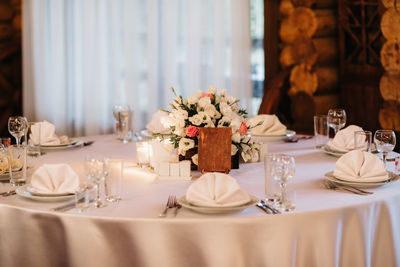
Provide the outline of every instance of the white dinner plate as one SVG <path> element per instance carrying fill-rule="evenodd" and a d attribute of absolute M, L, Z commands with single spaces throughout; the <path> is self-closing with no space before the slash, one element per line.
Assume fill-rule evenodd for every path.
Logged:
<path fill-rule="evenodd" d="M 196 206 L 190 203 L 186 200 L 186 196 L 181 197 L 178 201 L 178 203 L 184 207 L 192 210 L 199 213 L 214 214 L 220 214 L 238 212 L 248 207 L 256 205 L 256 203 L 260 200 L 257 197 L 250 195 L 251 200 L 247 203 L 238 206 L 228 207 L 210 207 Z"/>
<path fill-rule="evenodd" d="M 384 185 L 389 183 L 394 182 L 400 179 L 400 176 L 395 174 L 392 172 L 388 172 L 389 176 L 388 180 L 383 181 L 373 182 L 367 182 L 349 181 L 345 181 L 335 177 L 332 172 L 329 172 L 325 174 L 325 179 L 339 184 L 362 188 L 372 188 Z"/>
<path fill-rule="evenodd" d="M 18 187 L 16 190 L 16 194 L 22 197 L 33 200 L 37 201 L 48 202 L 55 202 L 69 200 L 73 198 L 74 198 L 74 194 L 64 195 L 60 196 L 38 195 L 32 194 L 27 188 L 31 185 L 23 185 L 25 186 Z"/>
<path fill-rule="evenodd" d="M 46 196 L 50 197 L 59 196 L 66 196 L 73 195 L 73 193 L 65 192 L 59 193 L 51 192 L 45 193 L 37 191 L 37 189 L 36 189 L 30 185 L 25 185 L 25 190 L 35 196 Z"/>
<path fill-rule="evenodd" d="M 68 144 L 49 146 L 42 146 L 40 147 L 41 151 L 47 152 L 54 151 L 58 151 L 67 149 L 77 147 L 82 146 L 84 142 L 82 140 L 72 139 L 71 140 Z"/>
<path fill-rule="evenodd" d="M 336 157 L 340 157 L 347 153 L 348 152 L 344 152 L 336 150 L 335 150 L 331 148 L 327 145 L 326 145 L 321 148 L 324 153 L 325 151 L 325 153 Z"/>
<path fill-rule="evenodd" d="M 73 145 L 77 143 L 79 141 L 76 139 L 68 139 L 70 140 L 66 143 L 59 144 L 49 145 L 41 145 L 41 148 L 56 147 L 63 147 Z"/>
<path fill-rule="evenodd" d="M 261 135 L 253 134 L 249 133 L 249 136 L 251 136 L 252 140 L 256 142 L 265 143 L 274 142 L 282 140 L 286 138 L 288 138 L 293 137 L 296 133 L 296 132 L 291 130 L 287 130 L 286 134 L 282 135 Z"/>

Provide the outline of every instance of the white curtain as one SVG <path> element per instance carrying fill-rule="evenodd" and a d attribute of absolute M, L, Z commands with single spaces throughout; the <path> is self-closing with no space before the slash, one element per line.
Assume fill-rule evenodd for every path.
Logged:
<path fill-rule="evenodd" d="M 178 93 L 186 97 L 199 89 L 205 89 L 210 85 L 228 89 L 236 98 L 241 98 L 241 106 L 249 108 L 252 93 L 250 75 L 250 54 L 251 50 L 250 27 L 250 0 L 65 0 L 23 0 L 23 33 L 24 113 L 30 121 L 47 120 L 55 124 L 59 134 L 67 134 L 72 136 L 102 134 L 112 132 L 114 123 L 112 113 L 112 109 L 115 104 L 128 104 L 134 109 L 136 129 L 142 129 L 157 109 L 166 108 L 173 97 L 170 87 L 174 87 Z"/>

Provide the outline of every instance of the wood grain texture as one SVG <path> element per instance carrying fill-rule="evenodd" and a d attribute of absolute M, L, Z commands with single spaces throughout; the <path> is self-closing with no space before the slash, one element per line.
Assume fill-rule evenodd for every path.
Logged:
<path fill-rule="evenodd" d="M 204 128 L 199 128 L 198 159 L 198 170 L 202 172 L 221 172 L 228 173 L 231 169 L 231 156 L 232 134 L 232 128 L 206 128 L 202 127 Z"/>

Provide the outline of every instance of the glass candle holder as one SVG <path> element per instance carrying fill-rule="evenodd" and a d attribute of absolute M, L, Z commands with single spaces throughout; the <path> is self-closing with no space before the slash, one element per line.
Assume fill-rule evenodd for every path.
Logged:
<path fill-rule="evenodd" d="M 151 145 L 149 141 L 142 141 L 136 143 L 136 155 L 137 163 L 140 167 L 145 168 L 149 167 L 150 165 L 150 161 Z"/>

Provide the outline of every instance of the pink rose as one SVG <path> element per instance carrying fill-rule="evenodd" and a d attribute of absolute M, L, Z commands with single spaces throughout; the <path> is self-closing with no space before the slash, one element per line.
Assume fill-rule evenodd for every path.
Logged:
<path fill-rule="evenodd" d="M 190 137 L 194 137 L 198 135 L 199 131 L 200 130 L 196 127 L 191 125 L 192 126 L 188 126 L 186 129 L 186 135 Z"/>
<path fill-rule="evenodd" d="M 241 123 L 240 128 L 236 131 L 240 133 L 240 135 L 242 135 L 246 134 L 248 129 L 246 123 L 242 122 Z"/>
<path fill-rule="evenodd" d="M 211 94 L 207 93 L 203 95 L 202 98 L 207 97 L 209 97 L 212 101 L 214 96 Z"/>

